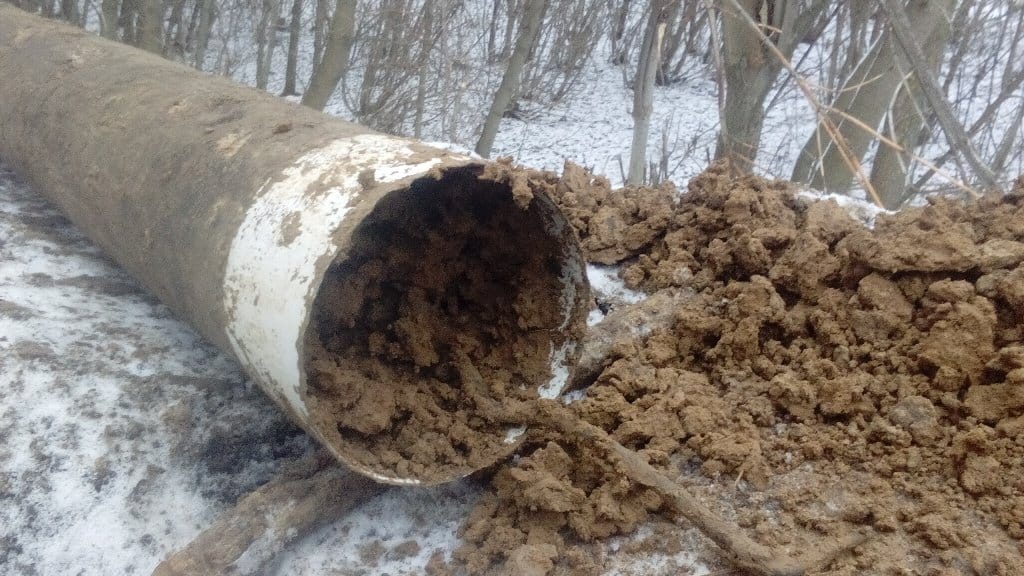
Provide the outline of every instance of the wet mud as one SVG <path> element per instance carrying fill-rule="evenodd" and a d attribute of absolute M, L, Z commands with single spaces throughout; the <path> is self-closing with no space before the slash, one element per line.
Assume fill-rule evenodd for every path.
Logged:
<path fill-rule="evenodd" d="M 815 575 L 1011 575 L 1024 573 L 1024 288 L 1024 178 L 1008 196 L 969 203 L 935 198 L 925 206 L 881 217 L 870 230 L 833 202 L 799 198 L 788 183 L 732 177 L 715 167 L 691 181 L 686 195 L 667 188 L 617 192 L 571 164 L 562 177 L 547 176 L 548 185 L 576 228 L 592 262 L 621 264 L 625 284 L 649 294 L 689 288 L 696 295 L 674 305 L 674 319 L 645 336 L 627 336 L 613 346 L 610 361 L 571 409 L 697 492 L 706 504 L 736 522 L 759 541 L 782 551 L 797 552 L 837 533 L 867 528 L 877 536 Z M 535 429 L 517 459 L 494 472 L 487 492 L 460 530 L 463 543 L 447 570 L 475 574 L 600 574 L 608 563 L 601 541 L 648 524 L 661 527 L 646 542 L 650 549 L 695 547 L 712 570 L 730 570 L 715 547 L 681 524 L 668 527 L 651 515 L 664 511 L 663 501 L 648 488 L 628 482 L 593 448 L 552 433 Z"/>

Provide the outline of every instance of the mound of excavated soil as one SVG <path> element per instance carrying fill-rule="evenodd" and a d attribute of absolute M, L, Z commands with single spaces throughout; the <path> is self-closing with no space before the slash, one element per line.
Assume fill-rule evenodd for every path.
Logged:
<path fill-rule="evenodd" d="M 834 203 L 798 199 L 787 184 L 751 178 L 733 180 L 714 168 L 690 182 L 689 193 L 678 197 L 671 189 L 611 191 L 606 184 L 569 165 L 564 177 L 544 180 L 568 214 L 593 262 L 622 263 L 626 284 L 650 293 L 673 287 L 691 287 L 697 295 L 677 307 L 673 321 L 644 337 L 620 341 L 609 364 L 572 409 L 698 492 L 703 500 L 765 544 L 792 552 L 812 547 L 826 535 L 868 526 L 879 535 L 819 574 L 1024 575 L 1024 277 L 1024 178 L 1009 196 L 966 204 L 944 199 L 880 219 L 868 230 Z M 454 569 L 473 573 L 583 574 L 600 572 L 602 560 L 588 542 L 633 530 L 663 506 L 658 495 L 624 480 L 595 450 L 550 433 L 534 431 L 521 458 L 498 469 L 488 492 L 464 526 Z M 680 547 L 662 529 L 650 547 Z M 688 536 L 714 565 L 717 550 Z"/>
<path fill-rule="evenodd" d="M 557 237 L 544 232 L 548 217 L 527 189 L 502 183 L 501 169 L 480 179 L 467 171 L 450 171 L 437 183 L 420 182 L 407 191 L 386 196 L 356 232 L 346 258 L 330 268 L 317 298 L 314 325 L 307 338 L 311 414 L 339 436 L 335 439 L 361 468 L 389 478 L 409 478 L 431 483 L 449 480 L 490 465 L 511 453 L 518 445 L 503 428 L 478 417 L 453 364 L 454 355 L 465 353 L 488 382 L 491 397 L 523 400 L 537 397 L 539 387 L 551 381 L 553 355 L 567 340 L 579 339 L 582 321 L 562 282 L 573 282 L 573 274 L 565 270 L 567 249 Z"/>

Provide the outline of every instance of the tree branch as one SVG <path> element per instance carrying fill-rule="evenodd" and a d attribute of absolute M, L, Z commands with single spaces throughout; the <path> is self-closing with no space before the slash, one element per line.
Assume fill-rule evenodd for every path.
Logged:
<path fill-rule="evenodd" d="M 935 114 L 940 125 L 953 147 L 959 151 L 983 185 L 986 190 L 1000 190 L 996 176 L 988 166 L 979 157 L 963 127 L 955 117 L 927 63 L 927 59 L 913 34 L 910 23 L 902 4 L 899 0 L 882 0 L 881 5 L 889 20 L 890 26 L 897 41 L 914 70 L 925 98 Z"/>
<path fill-rule="evenodd" d="M 241 575 L 261 574 L 282 550 L 324 522 L 331 520 L 380 492 L 387 487 L 339 466 L 330 454 L 318 453 L 286 466 L 274 479 L 240 499 L 234 508 L 226 511 L 190 543 L 164 560 L 153 572 L 153 576 L 213 576 L 231 573 Z"/>

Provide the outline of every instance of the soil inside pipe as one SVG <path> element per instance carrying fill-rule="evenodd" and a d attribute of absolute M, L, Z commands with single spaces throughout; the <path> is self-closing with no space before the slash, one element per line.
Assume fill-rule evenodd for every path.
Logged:
<path fill-rule="evenodd" d="M 568 326 L 572 303 L 564 296 L 566 250 L 561 235 L 545 230 L 547 206 L 530 197 L 512 193 L 509 186 L 480 178 L 466 170 L 447 171 L 441 180 L 423 179 L 384 198 L 354 232 L 349 252 L 329 269 L 317 298 L 306 342 L 306 369 L 312 418 L 357 468 L 391 479 L 416 479 L 428 484 L 449 480 L 490 465 L 510 454 L 517 447 L 516 432 L 495 426 L 474 413 L 473 403 L 460 387 L 460 378 L 452 363 L 456 350 L 465 352 L 479 368 L 494 399 L 530 399 L 552 380 L 552 360 L 580 327 Z"/>

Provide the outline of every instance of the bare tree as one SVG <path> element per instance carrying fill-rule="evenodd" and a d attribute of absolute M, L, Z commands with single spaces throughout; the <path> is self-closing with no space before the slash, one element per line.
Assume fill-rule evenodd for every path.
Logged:
<path fill-rule="evenodd" d="M 590 60 L 604 32 L 601 27 L 607 20 L 606 0 L 556 0 L 548 3 L 547 14 L 551 15 L 543 24 L 523 71 L 520 92 L 520 98 L 542 107 L 549 107 L 563 100 L 575 87 L 585 66 Z"/>
<path fill-rule="evenodd" d="M 916 38 L 909 18 L 902 5 L 895 0 L 882 0 L 884 9 L 889 19 L 892 30 L 910 65 L 914 70 L 919 82 L 923 96 L 934 113 L 937 120 L 955 150 L 962 155 L 984 187 L 988 190 L 998 190 L 999 186 L 995 175 L 980 157 L 960 122 L 955 117 L 931 70 L 927 64 L 927 58 Z"/>
<path fill-rule="evenodd" d="M 840 193 L 847 192 L 853 180 L 853 167 L 849 164 L 847 156 L 861 160 L 876 139 L 876 131 L 893 102 L 914 109 L 916 83 L 911 82 L 907 61 L 902 67 L 899 62 L 904 57 L 891 33 L 886 31 L 877 40 L 841 88 L 831 105 L 832 111 L 825 116 L 808 139 L 793 169 L 792 180 L 809 184 L 813 188 Z M 944 25 L 948 19 L 955 0 L 928 0 L 914 3 L 914 33 L 925 40 L 931 52 L 941 54 L 949 32 Z M 914 122 L 906 117 L 908 110 L 900 111 L 901 127 L 910 138 Z M 842 141 L 837 142 L 823 122 L 831 122 Z M 901 85 L 905 90 L 905 101 L 894 97 Z"/>
<path fill-rule="evenodd" d="M 197 69 L 203 69 L 210 36 L 211 29 L 216 15 L 216 7 L 215 0 L 197 0 L 199 4 L 199 21 L 197 26 L 196 39 L 196 45 L 194 57 L 194 64 Z"/>
<path fill-rule="evenodd" d="M 726 92 L 715 158 L 727 160 L 734 170 L 745 172 L 750 170 L 757 156 L 765 114 L 764 102 L 784 64 L 763 43 L 772 42 L 783 57 L 790 60 L 796 48 L 819 23 L 830 3 L 825 0 L 812 0 L 805 5 L 801 0 L 723 0 L 721 15 L 721 35 Z M 758 23 L 763 33 L 759 34 L 750 29 L 746 18 L 752 18 Z"/>
<path fill-rule="evenodd" d="M 80 18 L 80 14 L 79 12 L 77 0 L 60 0 L 61 10 L 61 17 L 65 20 L 72 23 L 77 24 Z"/>
<path fill-rule="evenodd" d="M 632 3 L 632 0 L 618 0 L 613 2 L 612 16 L 611 21 L 611 28 L 609 32 L 609 38 L 611 46 L 611 63 L 615 65 L 621 65 L 626 63 L 629 49 L 629 41 L 626 35 L 627 26 Z"/>
<path fill-rule="evenodd" d="M 443 34 L 452 33 L 450 26 L 452 11 L 462 11 L 459 3 L 446 0 L 377 0 L 365 2 L 357 19 L 359 23 L 352 58 L 352 72 L 343 78 L 341 94 L 347 107 L 360 122 L 386 133 L 405 134 L 412 133 L 421 135 L 428 102 L 440 103 L 436 93 L 445 91 L 438 87 L 440 69 L 439 62 L 431 58 Z"/>
<path fill-rule="evenodd" d="M 416 87 L 416 99 L 413 124 L 413 136 L 418 139 L 422 137 L 423 124 L 426 105 L 427 87 L 427 65 L 419 65 Z M 421 27 L 422 25 L 420 53 L 425 55 L 428 51 L 432 50 L 435 39 L 431 37 L 435 20 L 434 16 L 435 4 L 433 0 L 425 0 L 422 10 Z"/>
<path fill-rule="evenodd" d="M 102 0 L 101 5 L 101 18 L 100 22 L 101 28 L 101 35 L 106 38 L 112 40 L 116 40 L 118 28 L 118 16 L 120 8 L 120 0 Z"/>
<path fill-rule="evenodd" d="M 629 166 L 628 170 L 627 183 L 636 186 L 644 183 L 646 170 L 646 152 L 650 126 L 650 118 L 653 108 L 653 95 L 657 73 L 661 60 L 661 46 L 665 28 L 665 13 L 669 2 L 665 0 L 652 0 L 650 7 L 633 88 L 634 95 L 632 114 L 634 125 Z"/>
<path fill-rule="evenodd" d="M 257 58 L 256 87 L 265 90 L 268 82 L 271 63 L 276 46 L 277 26 L 279 15 L 279 0 L 263 0 L 261 17 L 256 32 Z"/>
<path fill-rule="evenodd" d="M 329 23 L 329 0 L 316 0 L 313 24 L 313 62 L 314 66 L 318 66 L 322 58 L 325 44 L 326 31 Z"/>
<path fill-rule="evenodd" d="M 542 0 L 526 0 L 517 39 L 499 87 L 495 94 L 483 126 L 482 132 L 475 148 L 476 153 L 484 157 L 489 156 L 502 118 L 519 91 L 522 71 L 539 34 L 546 3 Z"/>
<path fill-rule="evenodd" d="M 683 80 L 686 75 L 685 71 L 695 60 L 699 65 L 711 48 L 710 37 L 711 28 L 708 22 L 708 11 L 701 9 L 701 0 L 683 0 L 669 3 L 669 11 L 666 17 L 666 31 L 662 49 L 661 61 L 658 70 L 657 84 L 662 85 L 669 85 Z"/>
<path fill-rule="evenodd" d="M 322 60 L 315 67 L 308 88 L 302 98 L 302 104 L 321 111 L 327 103 L 347 69 L 353 46 L 355 30 L 355 17 L 357 0 L 337 0 L 334 14 L 331 20 L 329 32 Z"/>
<path fill-rule="evenodd" d="M 136 21 L 137 9 L 135 0 L 122 0 L 120 8 L 120 12 L 118 18 L 118 26 L 122 31 L 122 41 L 133 45 L 137 44 Z"/>
<path fill-rule="evenodd" d="M 298 49 L 301 35 L 301 21 L 303 8 L 303 4 L 302 0 L 293 0 L 291 9 L 289 27 L 289 39 L 286 63 L 285 79 L 282 96 L 296 95 Z"/>
<path fill-rule="evenodd" d="M 171 8 L 171 12 L 165 27 L 164 44 L 164 53 L 166 57 L 177 60 L 180 60 L 184 58 L 186 47 L 186 41 L 185 10 L 186 0 L 171 0 L 170 4 Z"/>
<path fill-rule="evenodd" d="M 162 40 L 163 36 L 162 19 L 162 5 L 161 0 L 137 0 L 143 10 L 139 13 L 139 19 L 137 45 L 143 49 L 156 54 L 163 54 Z"/>

